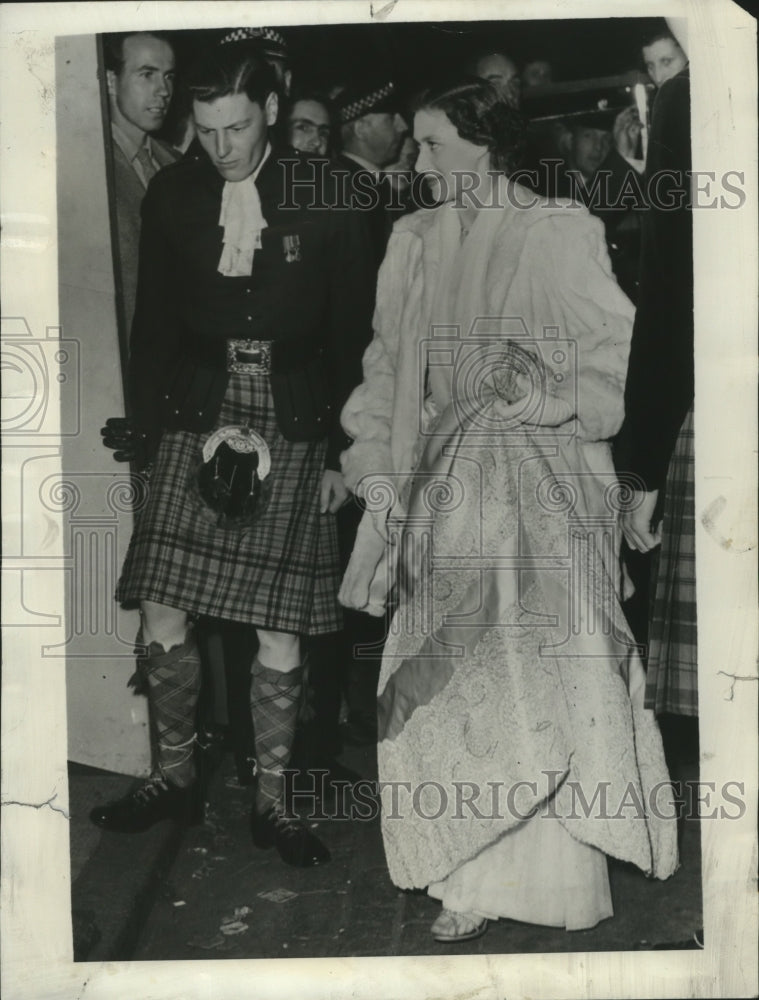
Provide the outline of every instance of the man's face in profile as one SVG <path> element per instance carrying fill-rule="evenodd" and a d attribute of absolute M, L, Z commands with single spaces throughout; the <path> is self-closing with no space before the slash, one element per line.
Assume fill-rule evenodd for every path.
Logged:
<path fill-rule="evenodd" d="M 407 125 L 404 119 L 399 113 L 389 112 L 372 112 L 362 117 L 361 122 L 362 137 L 371 153 L 372 162 L 382 168 L 396 160 L 403 138 L 407 131 Z"/>

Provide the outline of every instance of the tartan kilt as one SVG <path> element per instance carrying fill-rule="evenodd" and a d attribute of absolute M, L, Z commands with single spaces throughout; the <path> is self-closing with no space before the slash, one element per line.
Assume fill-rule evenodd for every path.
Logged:
<path fill-rule="evenodd" d="M 654 568 L 654 590 L 650 627 L 645 706 L 660 714 L 665 712 L 690 716 L 698 716 L 697 655 L 697 631 L 695 539 L 694 452 L 693 414 L 692 407 L 682 425 L 668 468 L 663 513 L 661 550 Z"/>
<path fill-rule="evenodd" d="M 186 612 L 258 626 L 264 629 L 308 635 L 332 632 L 342 628 L 342 610 L 336 598 L 340 579 L 335 516 L 318 512 L 327 441 L 291 442 L 284 439 L 277 426 L 268 378 L 232 373 L 215 428 L 246 422 L 265 439 L 271 453 L 271 470 L 267 479 L 268 501 L 257 522 L 242 526 L 218 526 L 215 514 L 204 503 L 195 485 L 204 443 L 213 431 L 201 434 L 185 431 L 164 431 L 149 482 L 146 502 L 136 514 L 135 525 L 115 597 L 125 607 L 134 607 L 142 600 L 155 601 Z"/>

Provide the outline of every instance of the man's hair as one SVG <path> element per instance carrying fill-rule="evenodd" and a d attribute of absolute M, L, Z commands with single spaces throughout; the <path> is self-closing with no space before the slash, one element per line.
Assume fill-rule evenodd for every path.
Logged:
<path fill-rule="evenodd" d="M 475 77 L 465 76 L 431 87 L 421 93 L 415 103 L 414 111 L 425 110 L 440 110 L 446 115 L 462 138 L 476 145 L 487 147 L 491 154 L 493 168 L 508 174 L 518 167 L 523 157 L 526 144 L 527 122 L 521 114 L 501 99 L 493 86 L 488 81 Z"/>
<path fill-rule="evenodd" d="M 263 108 L 269 95 L 277 92 L 277 82 L 274 69 L 269 65 L 260 49 L 245 40 L 217 46 L 209 49 L 192 66 L 187 77 L 187 89 L 192 100 L 208 103 L 225 96 L 243 93 L 253 102 Z"/>
<path fill-rule="evenodd" d="M 169 45 L 173 52 L 174 48 L 171 38 L 167 33 L 159 31 L 130 31 L 132 32 L 109 33 L 102 36 L 105 69 L 120 75 L 124 67 L 125 62 L 124 51 L 124 43 L 128 38 L 142 35 L 146 35 L 164 42 Z"/>

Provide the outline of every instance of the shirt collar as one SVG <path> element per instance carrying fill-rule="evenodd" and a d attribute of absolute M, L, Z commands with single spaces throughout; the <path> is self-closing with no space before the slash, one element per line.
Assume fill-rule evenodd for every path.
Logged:
<path fill-rule="evenodd" d="M 258 165 L 250 176 L 254 182 L 255 182 L 271 153 L 272 148 L 270 143 L 268 140 L 262 157 Z"/>
<path fill-rule="evenodd" d="M 152 157 L 152 149 L 149 134 L 145 133 L 144 137 L 141 143 L 135 143 L 116 123 L 111 123 L 111 127 L 113 139 L 123 153 L 130 162 L 134 160 L 139 152 L 143 146 Z"/>

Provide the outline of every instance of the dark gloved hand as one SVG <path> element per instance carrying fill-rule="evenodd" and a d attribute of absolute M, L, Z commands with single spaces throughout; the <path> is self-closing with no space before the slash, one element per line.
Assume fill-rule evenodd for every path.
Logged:
<path fill-rule="evenodd" d="M 114 459 L 119 462 L 130 462 L 134 461 L 141 465 L 145 463 L 147 450 L 147 435 L 143 432 L 136 429 L 128 418 L 120 417 L 115 417 L 106 419 L 106 425 L 101 428 L 101 435 L 105 446 L 114 450 Z"/>

